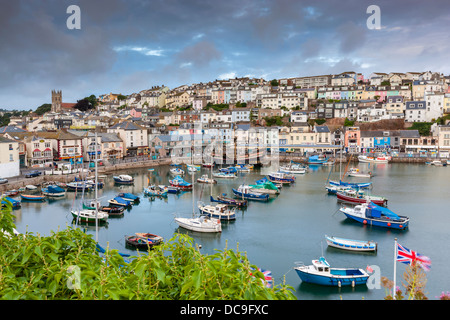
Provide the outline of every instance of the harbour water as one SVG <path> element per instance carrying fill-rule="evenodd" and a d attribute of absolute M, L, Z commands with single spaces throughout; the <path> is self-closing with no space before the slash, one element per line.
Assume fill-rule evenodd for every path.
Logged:
<path fill-rule="evenodd" d="M 311 166 L 308 173 L 296 176 L 296 182 L 291 186 L 285 186 L 277 197 L 266 203 L 251 201 L 247 209 L 238 212 L 236 220 L 222 223 L 222 234 L 203 234 L 180 229 L 173 219 L 175 215 L 189 217 L 193 211 L 193 192 L 185 192 L 178 195 L 171 194 L 165 199 L 154 199 L 143 196 L 143 188 L 151 184 L 167 184 L 171 177 L 168 166 L 157 167 L 153 172 L 146 169 L 137 169 L 120 173 L 130 174 L 136 179 L 133 186 L 116 186 L 111 175 L 106 176 L 104 188 L 99 190 L 99 198 L 103 205 L 120 192 L 131 192 L 141 197 L 140 203 L 134 206 L 121 218 L 110 218 L 107 225 L 99 227 L 98 236 L 100 244 L 124 252 L 135 254 L 133 250 L 125 248 L 124 236 L 140 232 L 156 233 L 168 240 L 177 232 L 188 233 L 202 248 L 202 253 L 209 254 L 226 247 L 246 252 L 250 261 L 261 268 L 271 270 L 275 285 L 284 281 L 294 288 L 298 300 L 382 300 L 386 294 L 385 288 L 371 289 L 365 286 L 339 288 L 319 286 L 302 282 L 294 270 L 295 262 L 301 261 L 306 265 L 323 254 L 332 267 L 379 267 L 382 276 L 393 279 L 394 263 L 394 239 L 404 246 L 431 258 L 431 270 L 426 273 L 427 279 L 425 294 L 431 300 L 437 299 L 442 292 L 450 291 L 450 275 L 447 271 L 450 255 L 447 249 L 450 238 L 449 190 L 450 168 L 429 166 L 422 164 L 371 164 L 373 188 L 369 192 L 388 198 L 388 208 L 400 215 L 410 216 L 409 229 L 401 231 L 368 226 L 351 221 L 338 211 L 340 206 L 335 196 L 328 195 L 324 187 L 327 179 L 339 179 L 339 166 Z M 64 198 L 41 203 L 23 202 L 21 209 L 15 210 L 17 230 L 22 233 L 29 232 L 49 235 L 72 224 L 70 209 L 81 207 L 81 193 L 68 192 Z M 264 167 L 248 173 L 239 174 L 236 180 L 223 179 L 213 186 L 195 183 L 195 212 L 198 199 L 208 203 L 211 192 L 215 197 L 222 193 L 232 194 L 231 188 L 243 183 L 252 184 L 276 168 Z M 378 251 L 374 253 L 355 253 L 327 247 L 324 235 L 363 240 L 375 240 L 378 244 Z M 406 265 L 397 262 L 397 285 L 401 288 Z M 210 169 L 203 168 L 195 174 L 195 180 Z M 367 172 L 369 164 L 358 163 L 357 167 Z M 88 227 L 85 231 L 95 236 L 95 227 Z M 368 181 L 360 178 L 345 178 L 349 181 Z M 86 193 L 85 198 L 94 198 L 94 192 Z M 191 175 L 187 173 L 183 178 L 191 183 Z"/>

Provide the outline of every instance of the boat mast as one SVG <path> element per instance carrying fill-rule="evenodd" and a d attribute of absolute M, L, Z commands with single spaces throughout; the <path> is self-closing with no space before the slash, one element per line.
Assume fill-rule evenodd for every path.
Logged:
<path fill-rule="evenodd" d="M 95 186 L 95 201 L 96 219 L 95 218 L 96 226 L 96 241 L 98 244 L 98 172 L 97 167 L 98 159 L 97 132 L 95 132 L 95 182 L 94 180 Z"/>

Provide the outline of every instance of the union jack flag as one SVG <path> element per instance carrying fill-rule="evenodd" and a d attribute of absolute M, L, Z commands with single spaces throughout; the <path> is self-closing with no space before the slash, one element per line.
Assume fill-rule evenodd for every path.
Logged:
<path fill-rule="evenodd" d="M 431 262 L 430 258 L 427 257 L 409 249 L 397 243 L 397 261 L 403 263 L 412 265 L 410 264 L 416 263 L 426 271 L 429 271 L 431 267 Z"/>
<path fill-rule="evenodd" d="M 259 268 L 258 267 L 258 271 L 259 271 L 264 275 L 264 279 L 263 282 L 266 286 L 268 288 L 272 288 L 273 284 L 273 279 L 272 274 L 270 270 L 266 270 Z"/>

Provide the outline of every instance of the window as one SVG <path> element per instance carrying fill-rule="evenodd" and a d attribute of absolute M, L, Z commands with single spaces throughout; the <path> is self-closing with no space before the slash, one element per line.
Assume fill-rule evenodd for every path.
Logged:
<path fill-rule="evenodd" d="M 14 161 L 13 156 L 13 154 L 10 154 L 10 161 Z"/>

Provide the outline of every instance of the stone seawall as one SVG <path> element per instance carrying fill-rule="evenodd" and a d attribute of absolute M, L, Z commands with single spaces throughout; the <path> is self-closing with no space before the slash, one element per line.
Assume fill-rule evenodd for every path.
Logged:
<path fill-rule="evenodd" d="M 80 176 L 78 172 L 73 174 L 57 175 L 41 175 L 37 177 L 29 178 L 25 178 L 24 176 L 16 177 L 9 179 L 8 183 L 0 185 L 0 192 L 4 192 L 12 190 L 16 190 L 27 185 L 34 185 L 39 186 L 46 182 L 60 182 L 67 183 L 73 181 L 76 177 L 79 178 Z M 171 159 L 157 160 L 140 161 L 132 162 L 126 162 L 112 165 L 108 165 L 102 166 L 98 168 L 98 174 L 106 174 L 112 172 L 123 170 L 139 168 L 149 168 L 158 166 L 171 164 Z M 92 172 L 88 175 L 94 175 L 94 169 L 92 168 Z"/>

